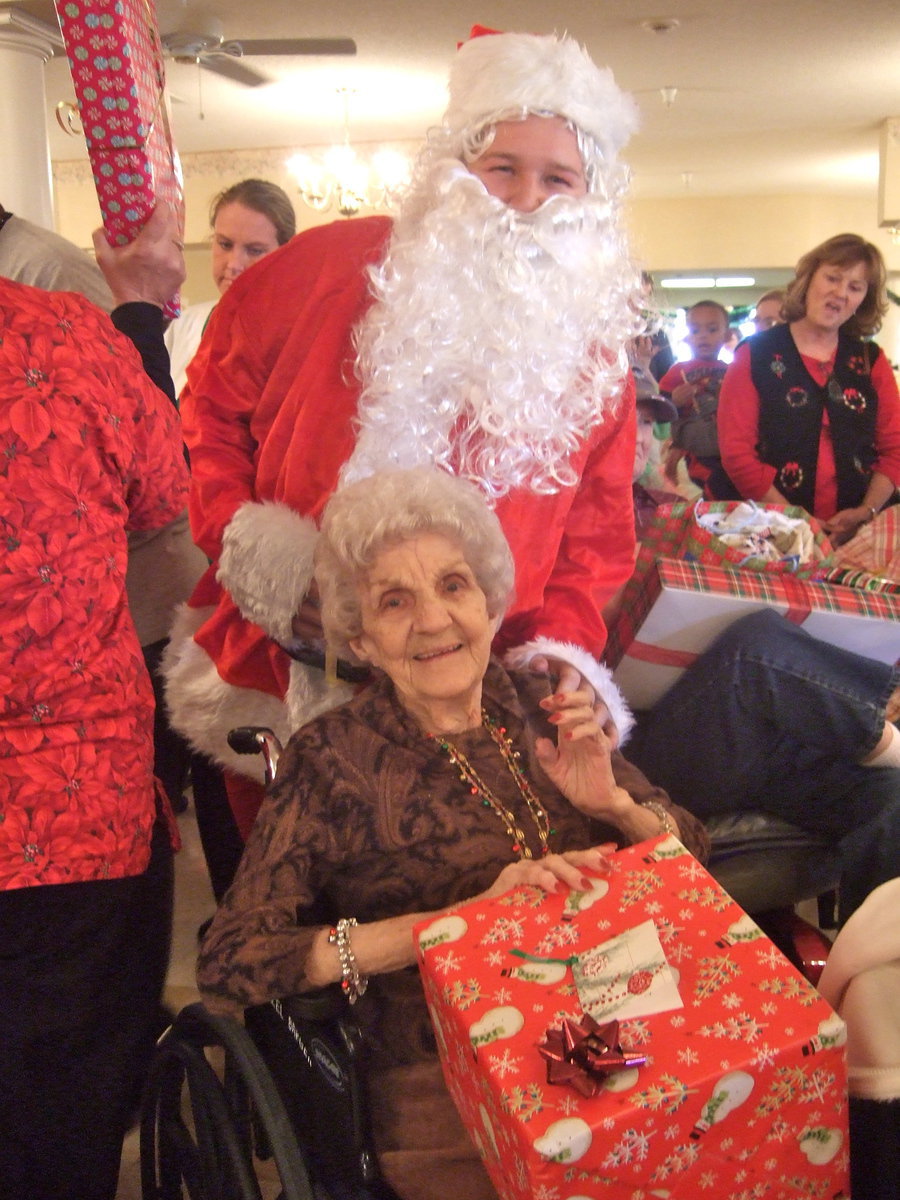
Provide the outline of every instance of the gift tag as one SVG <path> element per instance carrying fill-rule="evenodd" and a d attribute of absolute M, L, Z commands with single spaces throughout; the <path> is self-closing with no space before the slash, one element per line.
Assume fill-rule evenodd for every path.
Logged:
<path fill-rule="evenodd" d="M 583 1010 L 598 1021 L 621 1020 L 649 1015 L 683 1007 L 675 976 L 665 957 L 654 923 L 649 920 L 578 956 L 572 962 L 575 984 Z"/>

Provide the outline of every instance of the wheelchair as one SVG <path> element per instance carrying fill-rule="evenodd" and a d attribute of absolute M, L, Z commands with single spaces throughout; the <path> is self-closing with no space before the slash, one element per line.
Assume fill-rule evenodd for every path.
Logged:
<path fill-rule="evenodd" d="M 185 1007 L 159 1042 L 145 1091 L 140 1130 L 142 1200 L 290 1200 L 399 1200 L 379 1172 L 370 1133 L 367 1099 L 361 1078 L 362 1037 L 340 988 L 335 984 L 319 993 L 289 998 L 245 1010 L 244 1024 L 212 1014 L 199 1002 Z M 834 892 L 839 862 L 828 846 L 793 826 L 761 813 L 742 813 L 707 822 L 712 842 L 709 871 L 812 982 L 817 982 L 830 942 L 795 915 L 794 904 Z M 269 730 L 246 728 L 233 731 L 228 740 L 238 753 L 262 753 L 268 779 L 274 777 L 280 747 Z M 278 1190 L 261 1190 L 269 1174 Z"/>

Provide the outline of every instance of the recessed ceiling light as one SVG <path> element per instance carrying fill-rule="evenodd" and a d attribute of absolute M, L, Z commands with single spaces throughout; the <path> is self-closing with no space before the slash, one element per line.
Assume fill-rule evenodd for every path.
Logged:
<path fill-rule="evenodd" d="M 711 277 L 671 277 L 660 280 L 660 287 L 673 289 L 682 288 L 714 288 L 716 285 L 716 280 Z"/>

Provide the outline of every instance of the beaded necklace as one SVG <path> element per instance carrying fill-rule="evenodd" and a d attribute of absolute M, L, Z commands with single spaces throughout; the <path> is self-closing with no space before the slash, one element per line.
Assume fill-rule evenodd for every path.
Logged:
<path fill-rule="evenodd" d="M 435 741 L 459 772 L 461 781 L 469 786 L 472 795 L 480 797 L 483 806 L 492 809 L 501 820 L 512 840 L 512 849 L 521 858 L 533 858 L 515 814 L 496 796 L 464 754 L 456 746 L 441 735 L 428 734 L 428 738 Z M 505 727 L 497 725 L 482 708 L 482 724 L 497 747 L 534 821 L 541 847 L 541 857 L 550 853 L 548 839 L 556 831 L 550 827 L 550 819 L 519 765 L 520 753 L 514 749 Z"/>

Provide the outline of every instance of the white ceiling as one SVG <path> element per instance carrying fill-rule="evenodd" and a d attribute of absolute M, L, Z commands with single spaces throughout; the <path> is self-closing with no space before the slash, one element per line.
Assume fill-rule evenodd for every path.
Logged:
<path fill-rule="evenodd" d="M 359 44 L 356 58 L 254 58 L 246 61 L 270 76 L 273 83 L 252 89 L 173 61 L 168 68 L 175 138 L 180 152 L 324 144 L 340 135 L 342 111 L 336 88 L 354 88 L 350 130 L 355 141 L 418 139 L 443 111 L 445 73 L 456 44 L 475 21 L 501 29 L 567 32 L 585 44 L 597 62 L 611 67 L 620 85 L 635 94 L 643 114 L 642 129 L 626 151 L 638 196 L 869 192 L 877 181 L 879 128 L 885 117 L 900 115 L 900 3 L 896 0 L 583 0 L 560 0 L 554 8 L 544 0 L 416 0 L 333 0 L 331 4 L 267 0 L 158 0 L 160 29 L 202 28 L 203 14 L 215 13 L 228 38 L 351 36 Z M 64 58 L 47 67 L 48 110 L 73 94 Z M 53 159 L 80 158 L 81 147 L 50 123 Z M 672 16 L 680 23 L 668 33 L 648 32 L 643 23 Z M 22 3 L 34 15 L 52 19 L 52 6 L 45 0 Z M 678 88 L 672 107 L 664 105 L 659 89 Z M 205 117 L 200 119 L 198 84 Z"/>

